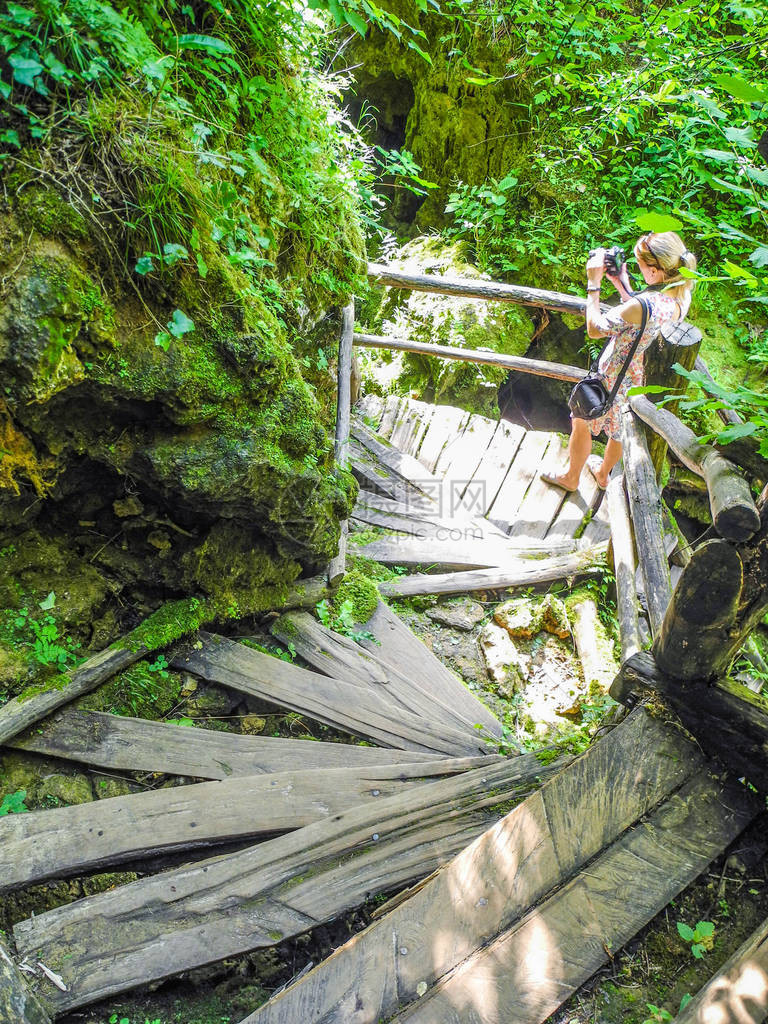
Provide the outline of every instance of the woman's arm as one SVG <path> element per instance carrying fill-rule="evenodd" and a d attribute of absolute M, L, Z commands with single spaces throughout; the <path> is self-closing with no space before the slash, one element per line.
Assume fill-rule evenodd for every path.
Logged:
<path fill-rule="evenodd" d="M 587 334 L 591 338 L 605 337 L 616 330 L 615 324 L 608 321 L 600 309 L 600 285 L 604 272 L 604 250 L 600 249 L 586 263 L 587 277 L 587 292 L 586 315 Z M 642 312 L 640 304 L 636 298 L 629 298 L 621 305 L 611 310 L 612 320 L 619 317 L 626 323 L 638 326 L 642 323 Z"/>

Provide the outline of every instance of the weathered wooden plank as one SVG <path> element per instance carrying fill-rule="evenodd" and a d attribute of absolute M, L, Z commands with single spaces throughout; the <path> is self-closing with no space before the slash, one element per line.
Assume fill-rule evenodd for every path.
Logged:
<path fill-rule="evenodd" d="M 271 632 L 285 643 L 292 643 L 301 657 L 318 670 L 337 679 L 381 688 L 386 697 L 413 714 L 422 716 L 434 722 L 438 732 L 444 726 L 461 731 L 469 730 L 471 735 L 475 719 L 467 720 L 452 702 L 435 698 L 424 683 L 421 673 L 403 661 L 395 666 L 396 654 L 387 661 L 381 660 L 382 646 L 364 648 L 351 640 L 324 627 L 306 612 L 285 615 L 271 625 Z"/>
<path fill-rule="evenodd" d="M 417 513 L 406 514 L 390 512 L 358 504 L 353 511 L 351 518 L 358 523 L 382 528 L 421 538 L 433 537 L 439 540 L 452 541 L 460 541 L 467 538 L 476 541 L 488 538 L 502 539 L 506 536 L 496 527 L 487 520 L 468 517 L 444 518 L 424 516 Z"/>
<path fill-rule="evenodd" d="M 553 434 L 541 461 L 536 468 L 536 472 L 522 500 L 519 504 L 516 515 L 509 528 L 509 536 L 518 539 L 542 540 L 549 532 L 566 496 L 565 492 L 544 482 L 539 475 L 543 466 L 559 466 L 564 468 L 564 455 L 566 451 L 559 435 Z"/>
<path fill-rule="evenodd" d="M 0 937 L 0 1024 L 50 1024 L 50 1018 L 44 1006 L 30 990 L 21 971 L 19 971 Z"/>
<path fill-rule="evenodd" d="M 723 784 L 706 777 L 691 781 L 652 816 L 613 845 L 589 867 L 515 926 L 459 966 L 457 970 L 393 1019 L 400 1024 L 541 1024 L 691 881 L 738 835 L 755 814 L 755 805 L 735 782 Z M 638 871 L 642 873 L 642 885 L 638 885 Z"/>
<path fill-rule="evenodd" d="M 463 491 L 463 506 L 478 514 L 487 514 L 506 476 L 526 433 L 523 427 L 504 421 L 499 421 L 496 430 L 477 467 L 471 481 Z"/>
<path fill-rule="evenodd" d="M 290 831 L 369 802 L 379 801 L 436 780 L 500 762 L 498 755 L 484 758 L 446 759 L 426 764 L 410 764 L 363 768 L 307 769 L 154 790 L 78 805 L 0 818 L 0 893 L 46 879 L 94 870 L 135 858 Z"/>
<path fill-rule="evenodd" d="M 576 541 L 566 538 L 553 542 L 542 541 L 537 543 L 506 541 L 493 537 L 479 541 L 469 538 L 460 541 L 442 540 L 435 537 L 413 537 L 403 535 L 382 538 L 359 547 L 359 554 L 387 565 L 398 565 L 407 567 L 428 566 L 435 569 L 455 570 L 515 567 L 521 558 L 542 558 L 550 555 L 570 553 L 578 547 Z"/>
<path fill-rule="evenodd" d="M 170 662 L 174 667 L 193 672 L 201 677 L 280 706 L 289 708 L 323 723 L 373 740 L 380 745 L 460 756 L 485 753 L 480 739 L 405 711 L 393 701 L 380 696 L 365 684 L 345 682 L 304 669 L 215 635 L 200 632 L 201 650 L 189 645 Z"/>
<path fill-rule="evenodd" d="M 737 682 L 730 680 L 720 680 L 713 684 L 670 678 L 658 669 L 650 652 L 641 651 L 624 662 L 610 689 L 611 697 L 630 707 L 643 698 L 662 696 L 706 752 L 717 758 L 764 793 L 768 793 L 768 701 Z"/>
<path fill-rule="evenodd" d="M 442 452 L 446 446 L 454 443 L 461 434 L 469 418 L 469 412 L 449 406 L 437 406 L 430 421 L 429 426 L 422 440 L 419 450 L 418 459 L 419 463 L 431 473 L 435 472 L 436 466 Z"/>
<path fill-rule="evenodd" d="M 660 435 L 685 466 L 704 479 L 707 485 L 714 526 L 720 535 L 726 539 L 738 542 L 748 540 L 760 527 L 760 517 L 747 482 L 734 464 L 725 458 L 713 446 L 700 444 L 694 432 L 666 408 L 659 408 L 644 396 L 639 395 L 630 399 L 632 410 L 655 432 Z"/>
<path fill-rule="evenodd" d="M 541 467 L 544 454 L 554 440 L 559 448 L 559 438 L 547 432 L 535 431 L 528 431 L 525 436 L 517 452 L 508 472 L 488 513 L 489 518 L 507 532 L 517 517 L 518 509 L 529 486 Z M 562 491 L 556 496 L 562 499 Z"/>
<path fill-rule="evenodd" d="M 672 592 L 668 562 L 663 540 L 661 496 L 645 440 L 635 420 L 631 409 L 626 407 L 622 415 L 623 458 L 625 482 L 630 505 L 639 565 L 642 572 L 650 625 L 654 638 L 660 630 Z"/>
<path fill-rule="evenodd" d="M 585 517 L 589 510 L 591 516 L 600 496 L 600 492 L 596 481 L 593 475 L 585 466 L 582 471 L 577 490 L 566 494 L 565 499 L 547 534 L 548 538 L 574 537 L 577 533 L 582 532 Z"/>
<path fill-rule="evenodd" d="M 383 413 L 385 405 L 385 399 L 381 396 L 373 394 L 365 394 L 354 406 L 355 411 L 359 416 L 364 418 L 373 429 L 376 429 Z"/>
<path fill-rule="evenodd" d="M 441 473 L 445 481 L 449 484 L 451 494 L 456 496 L 451 502 L 450 509 L 452 515 L 459 507 L 459 498 L 474 476 L 482 457 L 495 434 L 497 425 L 496 421 L 477 415 L 471 415 L 460 438 L 444 450 L 437 467 L 437 472 Z"/>
<path fill-rule="evenodd" d="M 458 715 L 473 728 L 477 725 L 483 726 L 482 735 L 499 738 L 501 734 L 501 725 L 492 713 L 466 686 L 455 674 L 448 669 L 383 601 L 379 601 L 375 612 L 365 624 L 365 631 L 370 633 L 374 639 L 361 638 L 361 644 L 387 666 L 407 673 L 409 677 L 418 680 L 423 688 L 446 712 Z"/>
<path fill-rule="evenodd" d="M 634 547 L 629 511 L 622 474 L 609 479 L 606 496 L 610 523 L 617 596 L 617 613 L 619 624 L 620 642 L 623 661 L 639 651 L 642 646 L 639 629 L 638 610 L 635 586 L 635 575 L 636 569 Z"/>
<path fill-rule="evenodd" d="M 768 1017 L 768 920 L 766 920 L 739 948 L 675 1018 L 676 1024 L 762 1024 Z"/>
<path fill-rule="evenodd" d="M 404 478 L 381 466 L 366 449 L 352 441 L 350 445 L 350 470 L 358 481 L 366 490 L 382 494 L 390 499 L 410 505 L 415 508 L 433 506 L 432 499 L 421 490 L 408 483 Z"/>
<path fill-rule="evenodd" d="M 381 437 L 386 438 L 390 437 L 399 413 L 401 404 L 408 400 L 394 394 L 387 397 L 377 431 L 377 434 Z"/>
<path fill-rule="evenodd" d="M 487 569 L 441 574 L 415 574 L 379 584 L 380 593 L 386 597 L 403 597 L 432 594 L 448 594 L 521 587 L 593 573 L 598 569 L 605 551 L 605 545 L 551 558 L 520 560 L 514 567 L 503 569 Z"/>
<path fill-rule="evenodd" d="M 421 983 L 430 985 L 458 967 L 476 949 L 510 927 L 553 887 L 562 883 L 700 768 L 703 758 L 680 733 L 638 710 L 477 840 L 404 903 L 354 937 L 323 964 L 246 1019 L 250 1024 L 371 1024 L 396 1012 L 403 1004 L 417 998 Z M 630 877 L 637 879 L 637 861 Z"/>
<path fill-rule="evenodd" d="M 438 275 L 409 274 L 386 265 L 371 263 L 368 267 L 368 276 L 378 284 L 390 287 L 520 304 L 539 306 L 564 312 L 585 314 L 586 300 L 578 296 L 484 280 L 455 278 Z"/>
<path fill-rule="evenodd" d="M 392 444 L 401 451 L 407 454 L 414 455 L 429 424 L 434 408 L 431 404 L 409 399 L 403 402 L 402 409 L 404 410 L 393 431 L 390 439 Z"/>
<path fill-rule="evenodd" d="M 471 528 L 470 537 L 477 531 L 477 537 L 494 536 L 506 541 L 506 535 L 487 520 L 479 516 L 473 516 L 462 508 L 452 515 L 440 515 L 439 511 L 445 491 L 445 481 L 434 505 L 419 506 L 394 500 L 365 490 L 360 490 L 354 512 L 355 517 L 359 516 L 361 521 L 373 523 L 373 517 L 369 520 L 364 517 L 372 513 L 383 513 L 393 517 L 389 521 L 394 529 L 396 523 L 402 526 L 402 532 L 418 533 L 421 524 L 426 531 L 425 536 L 440 536 L 439 531 L 443 531 L 443 537 L 450 536 L 453 530 Z"/>
<path fill-rule="evenodd" d="M 13 931 L 20 952 L 34 951 L 65 980 L 67 993 L 44 985 L 46 998 L 59 1013 L 135 986 L 246 951 L 269 946 L 356 906 L 372 893 L 404 885 L 432 871 L 486 827 L 489 817 L 481 810 L 517 796 L 560 767 L 543 766 L 530 754 L 525 765 L 521 757 L 413 789 L 406 793 L 348 811 L 253 847 L 148 877 L 21 922 Z"/>
<path fill-rule="evenodd" d="M 661 386 L 665 388 L 664 400 L 669 413 L 677 413 L 680 401 L 688 387 L 688 380 L 672 368 L 678 364 L 686 370 L 693 370 L 702 339 L 701 331 L 695 326 L 685 321 L 663 325 L 654 343 L 647 348 L 644 357 L 644 384 L 651 386 Z M 648 436 L 649 452 L 656 474 L 660 477 L 667 449 L 666 439 L 656 432 Z"/>
<path fill-rule="evenodd" d="M 102 713 L 64 709 L 24 736 L 17 736 L 7 744 L 14 748 L 116 770 L 159 772 L 192 778 L 215 779 L 288 771 L 300 763 L 302 767 L 320 769 L 436 761 L 442 756 L 437 754 L 395 750 L 327 742 L 240 735 L 197 728 L 191 736 L 187 729 L 177 725 L 120 717 Z"/>
<path fill-rule="evenodd" d="M 742 591 L 744 572 L 741 558 L 735 547 L 723 540 L 709 540 L 695 549 L 673 593 L 653 648 L 655 660 L 661 671 L 680 679 L 710 679 L 725 674 L 730 660 L 727 646 L 738 611 Z"/>
<path fill-rule="evenodd" d="M 351 429 L 352 436 L 371 453 L 382 466 L 401 477 L 409 484 L 428 494 L 435 488 L 439 488 L 441 479 L 429 472 L 419 460 L 391 446 L 384 444 L 376 437 L 362 424 L 354 422 Z"/>

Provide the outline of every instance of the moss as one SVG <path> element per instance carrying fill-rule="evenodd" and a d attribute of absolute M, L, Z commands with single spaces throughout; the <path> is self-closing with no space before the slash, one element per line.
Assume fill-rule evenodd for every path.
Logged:
<path fill-rule="evenodd" d="M 21 220 L 27 228 L 52 237 L 57 237 L 76 243 L 86 241 L 90 233 L 90 228 L 83 216 L 52 187 L 46 187 L 37 183 L 16 191 L 16 200 Z"/>
<path fill-rule="evenodd" d="M 114 649 L 127 649 L 134 652 L 143 650 L 155 651 L 166 647 L 181 637 L 198 629 L 205 620 L 206 608 L 199 598 L 194 597 L 165 603 L 138 626 L 114 645 Z"/>
<path fill-rule="evenodd" d="M 353 568 L 344 577 L 333 599 L 332 606 L 333 611 L 338 614 L 345 603 L 351 610 L 354 622 L 363 623 L 369 620 L 375 611 L 380 599 L 378 589 L 375 581 L 369 578 L 358 568 Z"/>

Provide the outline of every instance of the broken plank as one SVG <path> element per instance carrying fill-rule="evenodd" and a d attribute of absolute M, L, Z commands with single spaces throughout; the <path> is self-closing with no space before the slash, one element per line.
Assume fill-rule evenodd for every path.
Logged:
<path fill-rule="evenodd" d="M 312 666 L 325 674 L 353 683 L 361 682 L 368 686 L 380 686 L 384 694 L 407 711 L 431 720 L 440 732 L 443 725 L 458 730 L 471 730 L 475 721 L 466 720 L 450 701 L 437 701 L 425 685 L 419 668 L 415 671 L 405 662 L 398 665 L 379 659 L 380 645 L 366 649 L 353 641 L 323 626 L 307 613 L 284 615 L 272 624 L 271 631 L 280 641 L 293 644 L 298 654 Z"/>
<path fill-rule="evenodd" d="M 544 766 L 531 755 L 498 764 L 439 781 L 346 812 L 244 850 L 147 877 L 18 923 L 13 934 L 21 953 L 33 951 L 64 978 L 66 993 L 40 982 L 47 999 L 59 1013 L 127 989 L 250 950 L 267 947 L 347 911 L 375 893 L 411 883 L 437 867 L 486 827 L 490 817 L 483 809 L 531 790 L 538 777 L 547 777 L 560 766 Z"/>
<path fill-rule="evenodd" d="M 376 429 L 383 413 L 385 405 L 385 399 L 379 395 L 369 394 L 365 394 L 353 407 L 353 411 L 357 416 L 365 419 L 373 429 Z"/>
<path fill-rule="evenodd" d="M 411 485 L 428 494 L 432 493 L 432 488 L 439 487 L 441 479 L 425 469 L 423 464 L 416 458 L 380 441 L 362 424 L 356 422 L 352 424 L 351 432 L 356 441 L 361 445 L 385 468 Z"/>
<path fill-rule="evenodd" d="M 459 495 L 474 476 L 483 454 L 493 438 L 497 426 L 497 422 L 481 415 L 471 415 L 461 435 L 453 444 L 444 448 L 437 466 L 437 472 L 454 485 L 453 490 Z"/>
<path fill-rule="evenodd" d="M 590 867 L 528 914 L 517 926 L 495 939 L 488 947 L 473 954 L 451 974 L 393 1019 L 401 1024 L 542 1024 L 549 1016 L 708 866 L 754 817 L 757 809 L 747 792 L 733 780 L 724 783 L 705 777 L 694 779 L 662 805 L 656 813 L 610 847 Z M 642 884 L 638 886 L 638 872 L 642 872 Z"/>
<path fill-rule="evenodd" d="M 489 521 L 477 518 L 471 519 L 448 519 L 442 522 L 436 522 L 414 515 L 405 515 L 357 505 L 350 516 L 355 522 L 405 534 L 409 536 L 424 538 L 432 537 L 439 540 L 458 541 L 465 539 L 480 541 L 487 539 L 503 539 L 504 535 Z"/>
<path fill-rule="evenodd" d="M 536 431 L 528 431 L 515 455 L 514 459 L 495 499 L 488 512 L 489 518 L 507 532 L 516 520 L 518 509 L 528 488 L 541 466 L 545 453 L 553 442 L 553 437 L 559 450 L 559 437 L 548 432 Z"/>
<path fill-rule="evenodd" d="M 64 709 L 24 736 L 17 736 L 7 744 L 13 748 L 115 770 L 159 772 L 192 778 L 213 779 L 287 771 L 298 765 L 318 769 L 436 761 L 441 755 L 308 740 L 242 735 L 197 728 L 192 733 L 177 725 L 116 716 L 104 713 Z"/>
<path fill-rule="evenodd" d="M 363 637 L 360 644 L 369 651 L 374 652 L 379 660 L 419 681 L 424 690 L 448 712 L 460 715 L 463 720 L 472 726 L 481 725 L 486 735 L 501 737 L 501 725 L 495 717 L 452 671 L 444 665 L 393 611 L 380 600 L 374 612 L 363 628 L 372 635 L 373 640 Z"/>
<path fill-rule="evenodd" d="M 766 920 L 736 951 L 675 1018 L 676 1024 L 762 1024 L 768 1017 L 768 920 Z"/>
<path fill-rule="evenodd" d="M 430 404 L 412 400 L 407 405 L 408 415 L 401 418 L 390 439 L 392 444 L 402 452 L 413 456 L 417 452 L 432 415 L 434 407 Z"/>
<path fill-rule="evenodd" d="M 441 574 L 416 574 L 378 584 L 380 593 L 386 598 L 404 598 L 418 595 L 441 594 L 453 594 L 520 587 L 592 573 L 599 569 L 606 549 L 604 545 L 596 548 L 582 550 L 550 558 L 521 560 L 509 568 L 499 569 L 492 568 Z"/>
<path fill-rule="evenodd" d="M 481 739 L 424 719 L 404 710 L 395 702 L 381 697 L 368 685 L 345 682 L 307 670 L 216 635 L 200 633 L 201 650 L 191 645 L 172 658 L 172 667 L 193 672 L 203 678 L 308 716 L 327 725 L 372 740 L 380 745 L 438 753 L 448 756 L 466 756 L 484 752 Z"/>
<path fill-rule="evenodd" d="M 505 540 L 507 535 L 479 515 L 473 515 L 461 505 L 452 504 L 458 492 L 450 490 L 449 482 L 442 481 L 439 493 L 436 497 L 436 507 L 426 507 L 395 501 L 389 498 L 361 489 L 352 515 L 366 521 L 363 517 L 372 512 L 379 512 L 392 515 L 394 524 L 401 516 L 403 524 L 401 532 L 418 532 L 418 525 L 423 525 L 430 530 L 429 536 L 436 535 L 441 528 L 445 532 L 443 536 L 449 536 L 454 529 L 470 527 L 477 530 L 477 537 L 493 536 Z"/>
<path fill-rule="evenodd" d="M 506 541 L 493 537 L 480 541 L 469 538 L 461 541 L 445 540 L 434 537 L 416 537 L 404 535 L 380 538 L 360 547 L 357 553 L 386 565 L 397 565 L 407 567 L 426 566 L 437 569 L 452 570 L 495 568 L 504 568 L 517 565 L 521 558 L 542 558 L 548 555 L 563 554 L 574 551 L 577 546 L 575 541 L 565 538 L 555 543 L 542 542 L 534 544 L 524 542 Z"/>
<path fill-rule="evenodd" d="M 600 494 L 598 486 L 593 475 L 585 466 L 582 470 L 577 490 L 566 494 L 565 499 L 559 511 L 555 517 L 546 535 L 549 540 L 564 537 L 573 537 L 582 532 L 585 517 L 589 511 L 591 518 Z"/>
<path fill-rule="evenodd" d="M 694 745 L 674 729 L 639 709 L 468 847 L 411 898 L 360 933 L 309 974 L 246 1019 L 250 1024 L 370 1024 L 394 1015 L 404 1003 L 417 999 L 421 983 L 430 985 L 459 966 L 472 952 L 510 927 L 555 886 L 560 885 L 702 767 L 703 758 Z M 635 885 L 639 868 L 636 862 L 630 877 Z"/>
<path fill-rule="evenodd" d="M 484 758 L 443 759 L 434 763 L 326 769 L 307 769 L 154 790 L 77 805 L 0 818 L 0 892 L 52 878 L 91 871 L 135 858 L 290 831 L 372 801 L 379 801 L 427 783 L 499 762 L 498 755 Z"/>

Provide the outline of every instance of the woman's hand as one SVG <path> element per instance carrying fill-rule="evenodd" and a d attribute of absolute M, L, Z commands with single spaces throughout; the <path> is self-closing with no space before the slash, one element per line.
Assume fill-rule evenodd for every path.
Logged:
<path fill-rule="evenodd" d="M 625 300 L 633 294 L 631 283 L 629 279 L 628 272 L 625 264 L 624 264 L 619 275 L 611 275 L 607 271 L 605 275 L 618 292 L 621 298 Z"/>
<path fill-rule="evenodd" d="M 586 263 L 587 278 L 589 286 L 599 286 L 605 273 L 604 258 L 606 250 L 601 248 L 594 251 Z"/>

